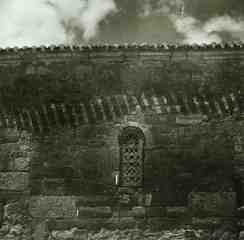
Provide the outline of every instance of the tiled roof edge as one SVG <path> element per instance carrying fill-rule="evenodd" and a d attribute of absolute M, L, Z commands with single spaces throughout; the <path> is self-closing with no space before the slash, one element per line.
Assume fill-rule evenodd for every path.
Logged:
<path fill-rule="evenodd" d="M 194 44 L 190 45 L 186 44 L 174 44 L 164 43 L 158 44 L 138 43 L 126 44 L 128 43 L 122 44 L 101 44 L 79 45 L 52 45 L 32 46 L 16 47 L 12 47 L 0 48 L 0 53 L 16 52 L 15 53 L 26 51 L 40 52 L 75 51 L 86 51 L 103 50 L 107 51 L 130 50 L 142 50 L 161 51 L 184 50 L 202 50 L 231 49 L 233 50 L 244 49 L 244 42 L 236 42 L 216 43 L 214 42 L 210 44 Z"/>

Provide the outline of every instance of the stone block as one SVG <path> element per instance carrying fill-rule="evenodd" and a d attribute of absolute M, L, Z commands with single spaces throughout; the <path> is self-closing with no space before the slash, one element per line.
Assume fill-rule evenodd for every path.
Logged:
<path fill-rule="evenodd" d="M 244 230 L 244 220 L 242 219 L 240 219 L 237 224 L 238 224 L 238 226 L 239 228 Z"/>
<path fill-rule="evenodd" d="M 113 209 L 113 217 L 132 217 L 133 215 L 131 207 L 120 207 L 116 209 Z"/>
<path fill-rule="evenodd" d="M 3 221 L 4 213 L 4 203 L 0 201 L 0 229 Z"/>
<path fill-rule="evenodd" d="M 109 219 L 106 221 L 106 227 L 114 229 L 128 229 L 135 228 L 137 225 L 137 220 L 136 222 L 135 218 L 131 217 L 126 217 L 118 218 L 114 217 Z"/>
<path fill-rule="evenodd" d="M 4 206 L 4 217 L 8 218 L 14 215 L 21 215 L 23 211 L 24 205 L 25 204 L 21 201 L 14 201 L 9 203 Z"/>
<path fill-rule="evenodd" d="M 27 189 L 29 184 L 29 175 L 28 173 L 18 172 L 0 172 L 0 189 L 3 190 L 9 190 L 22 191 Z"/>
<path fill-rule="evenodd" d="M 72 228 L 86 229 L 93 230 L 97 230 L 102 228 L 111 229 L 123 229 L 134 228 L 137 226 L 138 222 L 132 217 L 122 217 L 120 218 L 114 217 L 110 218 L 78 218 L 80 219 L 75 218 L 55 219 L 49 220 L 47 224 L 48 226 L 49 231 L 58 230 L 68 230 Z"/>
<path fill-rule="evenodd" d="M 166 207 L 166 211 L 167 217 L 186 217 L 188 213 L 188 211 L 187 207 L 181 206 L 176 206 L 174 207 Z"/>
<path fill-rule="evenodd" d="M 241 163 L 242 165 L 244 162 L 244 153 L 236 153 L 234 157 L 236 161 Z"/>
<path fill-rule="evenodd" d="M 87 240 L 88 238 L 88 231 L 85 229 L 76 229 L 78 230 L 74 231 L 74 240 Z"/>
<path fill-rule="evenodd" d="M 149 218 L 148 218 L 147 222 L 149 229 L 153 230 L 154 231 L 158 231 L 163 229 L 167 229 L 176 227 L 177 228 L 181 227 L 185 225 L 187 225 L 187 223 L 181 220 L 179 222 L 177 218 L 158 217 L 151 217 Z"/>
<path fill-rule="evenodd" d="M 35 225 L 34 230 L 32 234 L 32 236 L 33 240 L 42 240 L 46 238 L 47 234 L 47 229 L 48 231 L 46 221 L 42 221 Z"/>
<path fill-rule="evenodd" d="M 80 219 L 74 218 L 66 218 L 62 219 L 49 219 L 49 221 L 47 223 L 48 229 L 49 231 L 56 230 L 68 230 L 72 228 L 87 229 L 98 229 L 104 227 L 106 223 L 106 219 L 100 218 L 84 218 Z"/>
<path fill-rule="evenodd" d="M 40 184 L 42 184 L 42 186 L 41 193 L 44 195 L 49 195 L 51 196 L 56 195 L 54 196 L 61 195 L 65 195 L 65 183 L 64 178 L 44 178 L 41 182 L 41 183 L 37 181 L 36 182 L 32 181 L 31 183 L 32 187 L 32 189 L 39 189 Z"/>
<path fill-rule="evenodd" d="M 162 207 L 147 207 L 146 209 L 146 213 L 147 217 L 162 217 L 166 216 L 166 208 Z"/>
<path fill-rule="evenodd" d="M 244 231 L 240 231 L 239 236 L 238 240 L 239 239 L 240 240 L 244 240 Z"/>
<path fill-rule="evenodd" d="M 186 115 L 178 116 L 176 118 L 176 124 L 183 125 L 191 125 L 198 124 L 202 122 L 204 120 L 205 116 L 201 114 L 191 114 L 193 115 L 185 116 Z"/>
<path fill-rule="evenodd" d="M 133 207 L 132 210 L 132 215 L 137 218 L 142 218 L 146 216 L 146 211 L 145 207 L 139 206 L 135 207 Z"/>
<path fill-rule="evenodd" d="M 108 201 L 110 201 L 111 196 L 99 195 L 95 195 L 91 196 L 81 196 L 77 197 L 77 206 L 104 206 L 108 205 Z"/>
<path fill-rule="evenodd" d="M 4 171 L 13 170 L 13 162 L 15 158 L 21 155 L 19 147 L 17 143 L 5 143 L 0 145 L 0 171 Z"/>
<path fill-rule="evenodd" d="M 78 229 L 77 228 L 73 228 L 69 230 L 59 231 L 52 231 L 51 234 L 52 238 L 55 239 L 66 240 L 77 239 L 78 240 L 77 235 L 75 233 L 76 233 Z M 86 238 L 84 238 L 79 239 L 82 240 Z M 76 239 L 75 236 L 75 234 L 76 235 Z"/>
<path fill-rule="evenodd" d="M 197 226 L 206 227 L 210 226 L 211 227 L 218 226 L 222 224 L 223 220 L 222 218 L 217 217 L 213 217 L 199 218 L 193 217 L 192 220 L 192 224 Z"/>
<path fill-rule="evenodd" d="M 105 218 L 110 217 L 112 216 L 112 212 L 111 207 L 105 206 L 107 207 L 79 207 L 78 210 L 78 216 L 79 218 L 86 217 L 98 217 Z"/>
<path fill-rule="evenodd" d="M 13 163 L 14 170 L 19 171 L 28 171 L 30 167 L 30 158 L 28 157 L 21 157 L 14 159 L 14 165 Z"/>
<path fill-rule="evenodd" d="M 0 130 L 0 144 L 7 143 L 14 143 L 18 141 L 20 137 L 20 132 L 15 129 L 14 129 L 5 128 Z"/>
<path fill-rule="evenodd" d="M 32 217 L 40 218 L 44 217 L 49 218 L 47 217 L 54 218 L 70 218 L 75 217 L 77 216 L 76 199 L 74 196 L 34 196 L 30 198 L 29 207 L 29 212 Z"/>
<path fill-rule="evenodd" d="M 188 201 L 188 206 L 192 215 L 197 216 L 205 216 L 220 217 L 224 216 L 229 217 L 234 216 L 236 213 L 236 193 L 232 192 L 217 192 L 213 193 L 209 192 L 193 192 L 189 194 Z"/>

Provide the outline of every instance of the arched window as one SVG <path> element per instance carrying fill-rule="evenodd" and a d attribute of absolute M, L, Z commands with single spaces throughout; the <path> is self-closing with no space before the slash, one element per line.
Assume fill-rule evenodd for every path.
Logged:
<path fill-rule="evenodd" d="M 120 170 L 119 185 L 122 187 L 143 187 L 143 171 L 144 153 L 145 137 L 141 129 L 137 127 L 130 126 L 125 128 L 124 128 L 119 136 L 120 154 Z"/>

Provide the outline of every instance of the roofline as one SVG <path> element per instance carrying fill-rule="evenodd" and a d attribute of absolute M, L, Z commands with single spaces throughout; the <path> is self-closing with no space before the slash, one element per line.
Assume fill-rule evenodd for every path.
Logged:
<path fill-rule="evenodd" d="M 25 51 L 40 52 L 75 51 L 118 51 L 125 50 L 131 51 L 135 50 L 144 51 L 163 51 L 186 50 L 222 50 L 220 49 L 227 50 L 237 50 L 244 49 L 244 42 L 236 42 L 216 43 L 214 42 L 210 44 L 180 44 L 162 43 L 158 44 L 138 43 L 134 43 L 130 44 L 126 43 L 122 44 L 99 44 L 77 45 L 67 45 L 63 44 L 57 45 L 48 45 L 32 46 L 14 47 L 10 47 L 0 48 L 0 53 L 24 52 Z"/>

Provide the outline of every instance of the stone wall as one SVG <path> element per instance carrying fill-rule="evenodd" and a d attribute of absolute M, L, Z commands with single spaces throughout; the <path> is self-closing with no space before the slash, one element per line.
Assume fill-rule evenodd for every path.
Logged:
<path fill-rule="evenodd" d="M 243 75 L 243 45 L 228 45 L 224 46 L 218 45 L 194 46 L 170 46 L 163 45 L 153 46 L 141 45 L 117 46 L 61 47 L 14 49 L 1 49 L 0 56 L 1 102 L 6 111 L 10 111 L 14 108 L 28 108 L 38 104 L 62 102 L 67 103 L 88 101 L 94 96 L 109 96 L 117 94 L 133 94 L 137 96 L 144 92 L 148 94 L 153 92 L 159 95 L 166 95 L 170 96 L 171 92 L 178 94 L 194 95 L 204 93 L 207 97 L 220 96 L 229 92 L 237 92 L 243 89 L 242 79 Z"/>
<path fill-rule="evenodd" d="M 97 124 L 85 124 L 77 128 L 67 127 L 54 128 L 45 134 L 30 133 L 13 129 L 2 129 L 1 148 L 1 186 L 2 225 L 1 234 L 8 239 L 20 236 L 26 239 L 28 234 L 33 236 L 37 239 L 42 239 L 49 231 L 69 229 L 73 227 L 84 228 L 99 227 L 115 228 L 119 225 L 124 227 L 149 226 L 156 229 L 190 225 L 210 228 L 212 226 L 218 227 L 227 220 L 236 219 L 237 215 L 237 207 L 241 207 L 243 203 L 243 192 L 236 188 L 230 165 L 234 163 L 238 171 L 234 173 L 240 184 L 242 177 L 241 167 L 242 157 L 242 151 L 243 121 L 230 118 L 223 120 L 218 119 L 206 121 L 205 117 L 198 114 L 194 115 L 168 114 L 156 114 L 150 111 L 140 111 L 137 107 L 135 112 L 113 122 L 105 122 Z M 148 206 L 145 200 L 132 206 L 119 209 L 115 197 L 117 189 L 114 177 L 114 172 L 119 170 L 119 154 L 118 135 L 125 126 L 135 126 L 142 129 L 146 137 L 145 154 L 145 198 L 151 195 L 151 202 Z M 185 164 L 190 161 L 189 155 L 183 156 L 178 154 L 189 151 L 194 152 L 192 148 L 203 139 L 212 131 L 213 135 L 220 136 L 219 143 L 223 144 L 221 130 L 229 129 L 234 140 L 233 151 L 234 155 L 226 149 L 227 144 L 220 146 L 226 151 L 213 153 L 210 157 L 220 157 L 223 152 L 228 159 L 219 160 L 206 158 L 202 163 L 196 148 L 195 165 L 187 168 Z M 213 169 L 219 168 L 219 173 L 215 172 L 204 175 L 195 174 L 202 166 L 210 164 Z M 231 163 L 227 167 L 229 171 L 223 165 L 227 162 Z M 192 136 L 198 136 L 196 140 L 192 141 Z M 218 165 L 211 165 L 211 161 Z"/>
<path fill-rule="evenodd" d="M 242 84 L 243 46 L 229 46 L 223 49 L 218 46 L 214 46 L 184 49 L 143 47 L 100 49 L 102 48 L 63 48 L 8 50 L 0 50 L 0 77 L 9 81 L 0 81 L 0 89 L 3 107 L 1 111 L 0 152 L 0 220 L 2 224 L 0 235 L 3 239 L 27 239 L 32 236 L 35 240 L 43 240 L 51 231 L 75 228 L 118 228 L 140 227 L 161 228 L 190 225 L 211 228 L 217 228 L 227 221 L 237 222 L 237 208 L 244 206 L 243 175 L 242 167 L 244 126 L 243 121 Z M 128 126 L 136 126 L 142 130 L 146 138 L 144 168 L 144 191 L 133 192 L 134 203 L 125 205 L 118 201 L 118 187 L 115 183 L 115 175 L 119 170 L 119 150 L 118 137 L 122 129 Z"/>
<path fill-rule="evenodd" d="M 31 239 L 31 219 L 28 210 L 28 206 L 30 195 L 30 166 L 35 150 L 35 145 L 32 139 L 32 134 L 24 131 L 21 132 L 16 129 L 7 129 L 1 128 L 0 139 L 1 137 L 1 142 L 0 181 L 0 192 L 1 220 L 0 239 Z"/>

